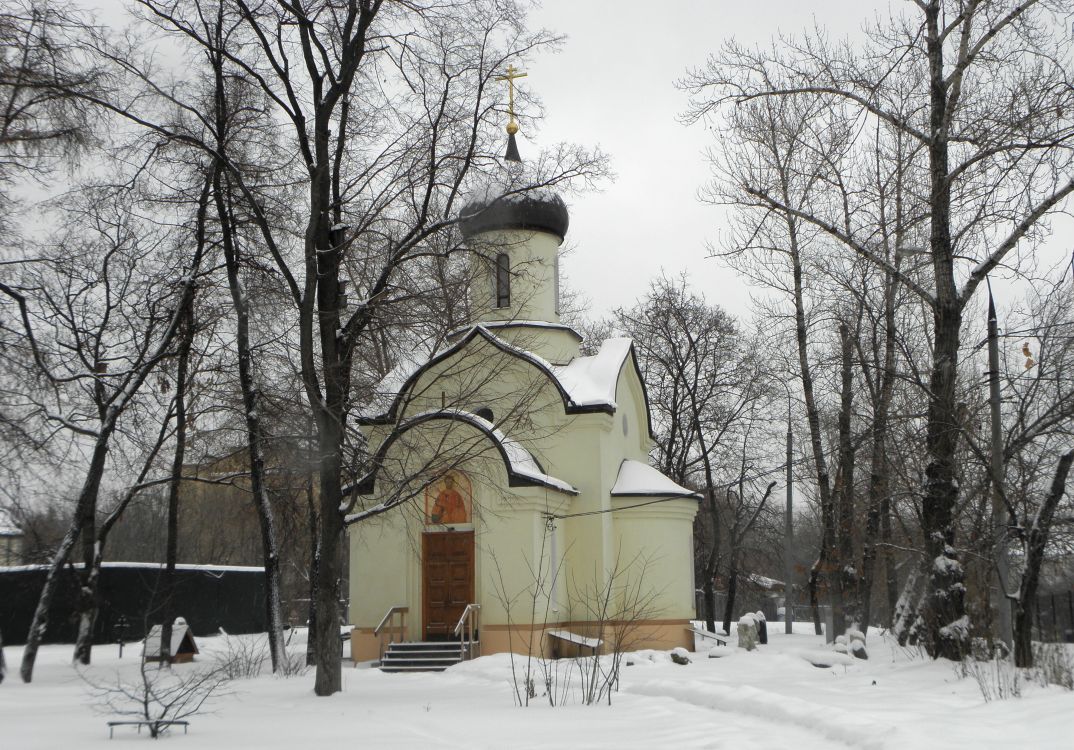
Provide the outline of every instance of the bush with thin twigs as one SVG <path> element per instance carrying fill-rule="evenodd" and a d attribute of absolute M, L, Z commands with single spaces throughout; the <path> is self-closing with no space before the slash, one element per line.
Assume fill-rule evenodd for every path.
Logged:
<path fill-rule="evenodd" d="M 1033 660 L 1034 666 L 1030 671 L 1040 686 L 1056 685 L 1069 691 L 1074 689 L 1074 647 L 1067 644 L 1057 643 L 1033 643 Z"/>
<path fill-rule="evenodd" d="M 1021 697 L 1023 683 L 1034 682 L 1043 687 L 1054 685 L 1074 691 L 1074 650 L 1065 644 L 1033 643 L 1034 667 L 1023 669 L 1016 667 L 1010 657 L 1000 653 L 1003 649 L 995 649 L 992 658 L 969 657 L 956 666 L 956 673 L 961 677 L 971 677 L 975 679 L 986 702 Z"/>
<path fill-rule="evenodd" d="M 203 711 L 211 699 L 225 695 L 229 677 L 218 667 L 174 667 L 170 665 L 147 663 L 143 659 L 137 679 L 124 678 L 117 670 L 112 681 L 96 681 L 83 672 L 81 676 L 88 687 L 92 704 L 99 713 L 145 722 L 151 738 L 157 738 L 175 722 L 184 720 Z"/>
<path fill-rule="evenodd" d="M 1021 696 L 1023 677 L 1020 671 L 1010 660 L 997 656 L 990 660 L 967 658 L 957 663 L 956 672 L 962 677 L 972 677 L 976 682 L 985 701 L 1002 700 Z"/>
<path fill-rule="evenodd" d="M 543 689 L 541 697 L 546 698 L 551 706 L 563 705 L 576 701 L 589 705 L 604 702 L 611 704 L 612 693 L 618 690 L 620 672 L 625 654 L 636 646 L 640 637 L 640 623 L 656 618 L 657 613 L 653 605 L 655 594 L 643 587 L 647 562 L 639 557 L 624 565 L 618 558 L 608 574 L 588 585 L 578 585 L 575 581 L 568 587 L 566 620 L 587 622 L 588 635 L 598 644 L 587 656 L 556 659 L 544 656 L 542 641 L 529 640 L 525 645 L 524 662 L 517 664 L 514 648 L 509 646 L 514 696 L 518 705 L 526 707 L 537 694 L 536 674 Z M 538 624 L 538 609 L 544 604 L 544 623 L 548 622 L 552 584 L 561 572 L 557 566 L 547 575 L 542 565 L 530 566 L 534 576 L 532 588 L 523 593 L 529 606 L 529 626 Z M 510 597 L 500 575 L 497 594 L 507 613 L 510 639 L 513 605 L 520 596 Z"/>
<path fill-rule="evenodd" d="M 267 639 L 251 637 L 235 637 L 224 634 L 225 650 L 214 657 L 216 665 L 228 679 L 247 679 L 259 677 L 269 658 L 268 645 Z"/>
<path fill-rule="evenodd" d="M 262 634 L 243 636 L 232 636 L 222 632 L 226 649 L 214 658 L 218 667 L 229 679 L 248 679 L 260 676 L 270 661 L 269 644 L 267 634 Z M 285 678 L 304 674 L 308 669 L 303 655 L 299 656 L 285 651 L 284 658 L 277 668 L 276 674 Z"/>

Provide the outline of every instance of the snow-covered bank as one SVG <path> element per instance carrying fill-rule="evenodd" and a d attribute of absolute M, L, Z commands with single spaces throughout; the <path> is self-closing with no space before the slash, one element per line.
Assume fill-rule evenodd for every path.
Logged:
<path fill-rule="evenodd" d="M 229 694 L 214 701 L 209 712 L 192 717 L 189 733 L 167 736 L 161 741 L 195 750 L 229 750 L 239 747 L 279 750 L 334 748 L 719 748 L 875 748 L 880 749 L 1042 747 L 1067 747 L 1074 727 L 1074 693 L 1028 684 L 1021 699 L 985 703 L 974 680 L 959 679 L 950 663 L 929 661 L 870 636 L 870 661 L 817 669 L 808 658 L 824 645 L 804 623 L 792 637 L 773 631 L 770 644 L 750 653 L 717 646 L 718 660 L 698 652 L 688 666 L 675 665 L 661 652 L 647 652 L 631 657 L 612 705 L 550 707 L 538 696 L 527 709 L 514 706 L 510 659 L 505 655 L 485 657 L 438 674 L 389 675 L 363 667 L 344 669 L 344 693 L 325 699 L 312 695 L 312 674 L 283 680 L 268 676 L 231 682 Z M 13 672 L 0 688 L 0 743 L 16 750 L 107 747 L 150 741 L 126 727 L 109 740 L 105 716 L 94 712 L 84 682 L 69 664 L 71 646 L 43 647 L 33 684 L 23 685 Z M 96 647 L 89 674 L 101 681 L 119 672 L 136 677 L 138 649 L 129 647 L 120 661 L 113 646 Z M 175 667 L 195 670 L 224 649 L 223 638 L 198 639 L 203 654 L 195 664 Z M 9 666 L 17 666 L 22 649 L 9 647 L 5 650 Z"/>

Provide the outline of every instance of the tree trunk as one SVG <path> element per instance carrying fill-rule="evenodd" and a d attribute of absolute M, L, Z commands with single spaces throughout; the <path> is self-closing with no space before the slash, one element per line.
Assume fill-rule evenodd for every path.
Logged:
<path fill-rule="evenodd" d="M 795 322 L 798 359 L 809 428 L 810 441 L 822 514 L 822 524 L 825 530 L 821 543 L 821 550 L 810 572 L 809 583 L 810 602 L 816 635 L 822 634 L 817 593 L 822 568 L 828 560 L 827 545 L 834 543 L 834 522 L 832 510 L 830 477 L 822 442 L 819 412 L 815 397 L 811 367 L 808 356 L 808 331 L 805 314 L 803 284 L 803 272 L 797 241 L 797 227 L 794 219 L 787 217 L 787 223 L 790 240 L 793 280 L 793 296 L 795 308 Z M 784 198 L 788 197 L 785 189 Z"/>
<path fill-rule="evenodd" d="M 253 370 L 253 355 L 249 330 L 249 300 L 240 280 L 239 249 L 235 242 L 235 227 L 230 200 L 225 201 L 225 181 L 217 164 L 213 177 L 215 202 L 220 225 L 229 287 L 236 318 L 236 342 L 240 386 L 242 394 L 246 426 L 251 492 L 258 518 L 261 537 L 266 591 L 266 620 L 270 655 L 273 673 L 279 671 L 286 663 L 283 633 L 283 621 L 280 591 L 280 561 L 274 512 L 269 498 L 265 480 L 264 435 L 260 410 L 260 395 L 255 382 Z M 226 102 L 222 101 L 223 81 L 217 83 L 219 111 L 226 111 Z M 230 199 L 230 184 L 226 197 Z"/>
<path fill-rule="evenodd" d="M 715 624 L 716 610 L 714 584 L 715 577 L 718 571 L 720 537 L 719 539 L 718 510 L 714 496 L 715 489 L 712 476 L 711 464 L 706 457 L 705 466 L 707 489 L 705 493 L 708 513 L 712 527 L 712 540 L 704 571 L 704 577 L 703 590 L 705 599 L 706 615 L 706 626 L 710 631 L 715 632 Z M 703 451 L 706 446 L 703 437 L 699 436 Z M 695 412 L 695 424 L 699 421 Z M 724 632 L 730 632 L 725 628 Z"/>
<path fill-rule="evenodd" d="M 176 413 L 176 442 L 168 488 L 168 509 L 165 566 L 160 584 L 161 606 L 161 635 L 159 659 L 161 665 L 170 665 L 172 655 L 170 649 L 173 626 L 176 616 L 174 596 L 178 538 L 178 518 L 182 472 L 184 463 L 187 425 L 186 400 L 189 358 L 194 334 L 193 311 L 193 299 L 185 311 L 181 326 L 176 381 L 175 407 Z"/>
<path fill-rule="evenodd" d="M 60 573 L 79 537 L 82 521 L 87 514 L 87 508 L 95 509 L 101 480 L 103 476 L 111 430 L 107 430 L 98 436 L 84 483 L 79 495 L 74 515 L 70 526 L 54 555 L 34 613 L 20 667 L 20 676 L 25 683 L 31 682 L 37 653 L 48 627 L 50 607 L 54 596 Z"/>
<path fill-rule="evenodd" d="M 710 632 L 715 632 L 715 612 L 716 608 L 714 583 L 711 577 L 706 577 L 702 587 L 703 593 L 705 619 L 706 629 Z"/>
<path fill-rule="evenodd" d="M 729 566 L 727 597 L 724 610 L 723 627 L 724 632 L 730 634 L 730 626 L 734 610 L 734 606 L 737 590 L 738 566 L 733 552 Z"/>
<path fill-rule="evenodd" d="M 316 604 L 317 618 L 314 630 L 316 662 L 315 693 L 321 697 L 341 691 L 341 645 L 339 629 L 339 601 L 342 557 L 340 547 L 343 530 L 342 462 L 350 385 L 350 364 L 354 342 L 346 343 L 341 339 L 340 268 L 342 240 L 337 241 L 333 227 L 341 218 L 339 202 L 333 200 L 330 150 L 333 107 L 322 102 L 316 112 L 313 143 L 316 168 L 310 175 L 310 211 L 305 240 L 305 254 L 307 266 L 307 292 L 302 309 L 302 337 L 303 379 L 317 425 L 319 458 L 319 524 Z M 313 334 L 317 330 L 322 375 L 319 379 L 314 363 L 315 354 Z"/>
<path fill-rule="evenodd" d="M 313 490 L 313 479 L 311 475 L 307 484 L 307 497 L 310 547 L 309 582 L 308 590 L 309 594 L 307 625 L 307 638 L 306 661 L 307 666 L 314 666 L 316 662 L 316 644 L 317 600 L 317 583 L 319 567 L 319 524 Z"/>
<path fill-rule="evenodd" d="M 340 542 L 342 537 L 343 523 L 339 510 L 341 499 L 339 466 L 335 456 L 327 455 L 322 459 L 318 569 L 316 575 L 317 589 L 315 596 L 317 615 L 314 631 L 317 666 L 315 685 L 315 694 L 322 696 L 330 695 L 341 690 L 341 650 L 339 607 L 341 568 Z"/>
<path fill-rule="evenodd" d="M 821 572 L 827 561 L 827 531 L 823 531 L 819 554 L 811 568 L 808 580 L 809 602 L 815 631 L 815 635 L 822 635 L 823 628 L 820 615 L 818 589 Z"/>
<path fill-rule="evenodd" d="M 862 569 L 859 584 L 862 632 L 867 635 L 872 618 L 872 603 L 877 555 L 877 541 L 882 531 L 880 526 L 887 521 L 885 537 L 890 534 L 890 510 L 887 453 L 887 437 L 890 406 L 894 391 L 895 373 L 895 301 L 896 281 L 892 272 L 885 272 L 884 309 L 884 355 L 879 378 L 879 386 L 873 413 L 872 440 L 868 494 L 868 504 L 862 554 Z M 897 226 L 901 226 L 901 197 L 897 202 Z M 899 253 L 894 253 L 897 270 L 899 265 Z M 890 560 L 890 553 L 885 553 L 885 561 Z"/>
<path fill-rule="evenodd" d="M 839 328 L 841 347 L 841 360 L 840 409 L 838 419 L 838 437 L 839 465 L 832 499 L 837 503 L 836 513 L 838 525 L 837 570 L 832 588 L 839 607 L 833 606 L 833 628 L 836 635 L 845 633 L 849 624 L 860 621 L 860 609 L 857 588 L 857 574 L 853 567 L 854 495 L 855 450 L 851 437 L 851 420 L 854 390 L 852 361 L 853 344 L 848 325 L 843 321 Z"/>
<path fill-rule="evenodd" d="M 954 277 L 950 217 L 950 186 L 948 162 L 948 135 L 946 131 L 947 92 L 943 58 L 943 42 L 940 36 L 940 1 L 933 0 L 925 6 L 927 50 L 930 80 L 930 138 L 928 146 L 930 177 L 930 247 L 935 280 L 934 335 L 926 432 L 927 465 L 922 514 L 922 529 L 926 554 L 924 563 L 929 581 L 922 615 L 926 648 L 932 656 L 960 660 L 968 646 L 969 623 L 965 613 L 963 571 L 954 547 L 955 537 L 954 515 L 958 497 L 956 474 L 956 452 L 959 433 L 956 400 L 958 352 L 962 312 Z"/>
<path fill-rule="evenodd" d="M 883 557 L 885 576 L 885 590 L 887 601 L 886 623 L 890 627 L 894 627 L 896 610 L 899 594 L 898 574 L 891 546 L 893 542 L 891 504 L 890 497 L 885 493 L 881 503 L 881 538 L 886 546 L 884 550 Z"/>
<path fill-rule="evenodd" d="M 1013 617 L 1015 664 L 1019 667 L 1033 667 L 1032 638 L 1032 609 L 1035 602 L 1040 573 L 1055 511 L 1064 494 L 1066 481 L 1074 458 L 1074 449 L 1061 457 L 1049 492 L 1027 532 L 1025 547 L 1025 564 Z"/>
<path fill-rule="evenodd" d="M 97 610 L 96 580 L 93 567 L 96 537 L 96 496 L 93 502 L 87 504 L 83 510 L 79 528 L 79 536 L 82 548 L 83 567 L 79 575 L 80 584 L 78 599 L 78 610 L 79 622 L 74 655 L 74 661 L 83 665 L 90 665 L 91 659 L 93 632 Z"/>

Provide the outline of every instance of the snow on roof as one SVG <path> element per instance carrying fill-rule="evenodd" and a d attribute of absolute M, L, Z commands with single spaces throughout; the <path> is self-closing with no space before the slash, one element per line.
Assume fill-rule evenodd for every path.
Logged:
<path fill-rule="evenodd" d="M 575 329 L 568 325 L 546 321 L 532 320 L 511 319 L 503 321 L 487 321 L 480 323 L 480 327 L 490 330 L 506 328 L 534 328 L 563 331 L 573 334 L 581 340 L 582 336 Z M 454 329 L 447 334 L 449 341 L 473 329 L 475 325 L 466 325 Z"/>
<path fill-rule="evenodd" d="M 618 476 L 610 494 L 614 496 L 648 496 L 691 497 L 698 498 L 697 494 L 677 484 L 657 470 L 644 463 L 628 459 L 624 459 L 621 464 Z"/>
<path fill-rule="evenodd" d="M 784 584 L 782 581 L 759 574 L 755 573 L 751 573 L 746 576 L 749 583 L 753 584 L 761 588 L 769 589 L 783 588 Z"/>
<path fill-rule="evenodd" d="M 428 363 L 431 355 L 420 356 L 415 350 L 409 358 L 405 354 L 403 359 L 374 387 L 372 399 L 360 409 L 361 416 L 377 416 L 388 412 L 398 394 L 414 374 Z"/>
<path fill-rule="evenodd" d="M 177 654 L 180 646 L 189 632 L 189 626 L 183 618 L 176 618 L 171 633 L 169 654 L 173 656 Z M 159 655 L 162 632 L 162 626 L 158 624 L 152 626 L 144 641 L 143 656 L 147 655 L 151 658 Z M 191 632 L 190 641 L 194 653 L 199 653 Z"/>
<path fill-rule="evenodd" d="M 422 412 L 403 421 L 388 439 L 401 434 L 408 429 L 431 419 L 444 418 L 466 422 L 479 429 L 494 440 L 505 458 L 509 473 L 569 494 L 578 494 L 578 490 L 568 483 L 545 473 L 531 453 L 516 440 L 507 436 L 487 420 L 473 413 L 458 409 L 447 408 Z M 346 518 L 348 523 L 380 512 L 387 507 L 381 504 Z M 354 486 L 362 486 L 375 478 L 376 468 L 371 472 Z M 349 492 L 351 488 L 345 488 L 344 493 Z"/>
<path fill-rule="evenodd" d="M 23 536 L 23 533 L 20 529 L 12 527 L 0 527 L 0 536 Z"/>
<path fill-rule="evenodd" d="M 448 413 L 455 417 L 479 427 L 490 433 L 503 449 L 508 459 L 512 472 L 543 484 L 571 494 L 578 494 L 578 490 L 568 483 L 544 473 L 530 452 L 514 439 L 506 436 L 489 421 L 473 413 L 455 409 L 446 409 L 436 413 Z"/>
<path fill-rule="evenodd" d="M 601 639 L 589 637 L 566 630 L 560 629 L 546 631 L 548 635 L 571 643 L 594 649 L 599 648 L 603 642 Z"/>
<path fill-rule="evenodd" d="M 571 406 L 616 408 L 615 395 L 619 374 L 633 344 L 629 338 L 612 338 L 603 342 L 597 354 L 575 358 L 567 365 L 554 365 L 539 355 L 516 346 L 495 335 L 485 324 L 473 326 L 471 334 L 460 339 L 450 346 L 421 363 L 410 361 L 400 364 L 375 387 L 376 396 L 360 410 L 360 418 L 372 419 L 387 416 L 400 393 L 419 372 L 434 361 L 442 360 L 464 347 L 476 335 L 481 335 L 498 347 L 532 363 L 550 375 L 563 391 Z"/>
<path fill-rule="evenodd" d="M 551 367 L 553 373 L 573 402 L 580 406 L 608 405 L 616 407 L 615 397 L 619 374 L 632 345 L 632 339 L 622 337 L 607 339 L 602 343 L 597 355 L 577 357 L 566 365 Z"/>
<path fill-rule="evenodd" d="M 465 192 L 464 211 L 473 204 L 488 203 L 499 200 L 509 201 L 524 198 L 539 200 L 550 200 L 559 196 L 551 186 L 534 186 L 539 180 L 532 164 L 524 162 L 520 164 L 513 164 L 510 169 L 504 169 L 479 175 L 472 182 L 469 189 Z"/>
<path fill-rule="evenodd" d="M 203 571 L 211 574 L 221 572 L 249 572 L 264 573 L 264 566 L 249 566 L 202 564 L 176 564 L 174 569 L 182 571 Z M 165 563 L 147 562 L 132 562 L 115 561 L 101 563 L 101 568 L 120 568 L 124 569 L 135 568 L 160 569 L 164 568 Z M 44 570 L 51 568 L 49 564 L 31 564 L 18 566 L 0 566 L 0 571 L 9 572 Z M 80 562 L 68 563 L 72 568 L 79 569 L 84 568 L 84 563 Z"/>

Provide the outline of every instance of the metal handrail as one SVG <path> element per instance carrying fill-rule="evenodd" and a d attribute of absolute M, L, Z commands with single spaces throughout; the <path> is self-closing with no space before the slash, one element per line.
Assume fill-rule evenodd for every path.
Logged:
<path fill-rule="evenodd" d="M 477 622 L 481 606 L 479 603 L 470 603 L 465 608 L 454 630 L 454 636 L 461 636 L 465 624 L 467 634 L 465 640 L 467 655 L 467 659 L 472 659 L 475 655 L 480 656 L 480 646 L 479 642 L 475 641 L 474 635 L 477 628 Z"/>
<path fill-rule="evenodd" d="M 382 661 L 386 650 L 385 636 L 392 633 L 397 630 L 400 643 L 405 638 L 406 616 L 409 610 L 407 606 L 398 605 L 390 608 L 386 613 L 378 625 L 374 630 L 374 636 L 380 636 L 380 658 Z M 394 623 L 394 617 L 399 614 L 399 620 L 397 628 Z M 385 631 L 385 625 L 392 623 Z M 395 642 L 394 638 L 390 643 Z"/>
<path fill-rule="evenodd" d="M 396 614 L 405 614 L 409 611 L 407 606 L 398 605 L 390 608 L 383 617 L 379 624 L 374 630 L 374 635 L 378 635 L 386 623 Z"/>

